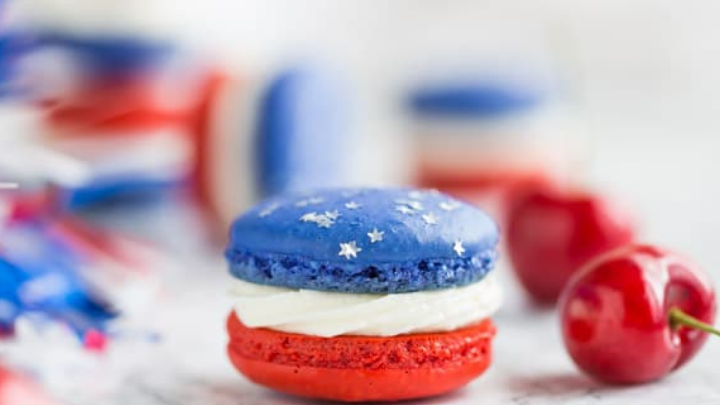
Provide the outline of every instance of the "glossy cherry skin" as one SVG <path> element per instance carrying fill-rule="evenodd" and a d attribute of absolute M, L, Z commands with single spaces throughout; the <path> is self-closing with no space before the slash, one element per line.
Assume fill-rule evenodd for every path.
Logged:
<path fill-rule="evenodd" d="M 507 241 L 508 253 L 520 283 L 535 301 L 542 304 L 554 304 L 569 278 L 589 260 L 600 254 L 632 242 L 635 234 L 634 224 L 626 213 L 601 196 L 589 193 L 566 190 L 546 183 L 529 183 L 524 189 L 515 191 L 508 205 Z"/>
<path fill-rule="evenodd" d="M 707 334 L 684 326 L 672 327 L 669 317 L 670 308 L 676 307 L 691 316 L 709 324 L 714 323 L 716 308 L 714 291 L 707 276 L 692 262 L 661 249 L 645 245 L 630 245 L 610 252 L 592 261 L 569 282 L 559 302 L 563 336 L 566 349 L 578 367 L 594 378 L 608 383 L 625 384 L 643 383 L 661 378 L 684 364 L 696 354 L 707 338 Z"/>

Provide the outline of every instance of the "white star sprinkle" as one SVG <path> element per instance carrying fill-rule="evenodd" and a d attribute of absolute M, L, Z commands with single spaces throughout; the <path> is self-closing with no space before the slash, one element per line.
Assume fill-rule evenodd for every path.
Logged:
<path fill-rule="evenodd" d="M 301 216 L 300 219 L 303 222 L 316 222 L 320 216 L 315 212 L 310 212 Z"/>
<path fill-rule="evenodd" d="M 460 207 L 459 203 L 455 201 L 443 201 L 438 204 L 438 205 L 440 209 L 447 211 L 452 211 Z"/>
<path fill-rule="evenodd" d="M 330 228 L 334 223 L 334 221 L 328 217 L 321 214 L 315 222 L 320 228 Z"/>
<path fill-rule="evenodd" d="M 315 212 L 310 212 L 305 214 L 300 217 L 300 221 L 305 222 L 311 222 L 315 223 L 318 227 L 323 228 L 330 228 L 335 222 L 333 217 L 336 212 L 327 212 L 324 214 L 318 214 Z M 340 215 L 338 213 L 335 218 Z"/>
<path fill-rule="evenodd" d="M 398 211 L 405 215 L 412 214 L 414 213 L 414 211 L 406 206 L 402 205 L 399 205 L 395 207 L 396 211 Z"/>
<path fill-rule="evenodd" d="M 426 222 L 426 224 L 432 225 L 436 225 L 438 223 L 437 220 L 437 219 L 433 213 L 430 213 L 422 215 L 422 219 Z"/>
<path fill-rule="evenodd" d="M 353 210 L 357 209 L 361 207 L 361 205 L 353 201 L 351 201 L 347 203 L 346 202 L 345 207 L 348 209 Z"/>
<path fill-rule="evenodd" d="M 297 207 L 305 207 L 309 205 L 312 205 L 321 203 L 325 200 L 324 199 L 320 197 L 311 197 L 311 198 L 303 200 L 301 200 L 295 203 L 296 208 Z"/>
<path fill-rule="evenodd" d="M 419 191 L 415 190 L 417 191 L 412 191 L 408 193 L 408 197 L 412 199 L 422 199 L 423 197 L 423 193 Z"/>
<path fill-rule="evenodd" d="M 263 209 L 259 214 L 259 216 L 264 218 L 270 215 L 276 210 L 279 208 L 279 204 L 275 203 L 274 203 Z"/>
<path fill-rule="evenodd" d="M 328 218 L 334 221 L 340 216 L 339 212 L 336 210 L 332 211 L 326 211 L 324 215 Z"/>
<path fill-rule="evenodd" d="M 457 254 L 458 256 L 462 256 L 465 252 L 465 248 L 463 247 L 461 239 L 454 242 L 453 249 Z"/>
<path fill-rule="evenodd" d="M 337 255 L 342 256 L 349 260 L 351 258 L 357 258 L 357 254 L 363 250 L 357 246 L 355 240 L 347 243 L 340 243 L 340 251 Z"/>
<path fill-rule="evenodd" d="M 404 205 L 415 210 L 422 210 L 423 208 L 422 204 L 420 202 L 411 200 L 399 199 L 394 200 L 397 204 Z"/>
<path fill-rule="evenodd" d="M 373 228 L 372 232 L 371 232 L 367 234 L 370 239 L 370 242 L 373 243 L 383 241 L 383 237 L 385 232 L 381 231 L 378 231 L 377 228 Z"/>

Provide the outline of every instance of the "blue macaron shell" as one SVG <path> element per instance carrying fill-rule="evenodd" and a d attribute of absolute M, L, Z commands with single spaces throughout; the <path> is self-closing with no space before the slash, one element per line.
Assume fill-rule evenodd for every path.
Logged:
<path fill-rule="evenodd" d="M 31 38 L 19 32 L 3 32 L 0 36 L 0 98 L 11 98 L 24 96 L 27 91 L 27 83 L 23 83 L 19 80 L 21 75 L 18 62 L 26 53 L 32 50 L 33 42 Z"/>
<path fill-rule="evenodd" d="M 418 88 L 410 95 L 408 103 L 411 110 L 415 115 L 430 117 L 483 118 L 500 117 L 515 113 L 522 112 L 539 104 L 544 96 L 535 88 L 494 80 L 479 80 L 466 82 L 432 83 Z"/>
<path fill-rule="evenodd" d="M 345 172 L 347 132 L 349 127 L 347 95 L 341 79 L 330 70 L 311 65 L 305 65 L 285 70 L 273 79 L 261 97 L 257 127 L 255 133 L 256 161 L 258 177 L 257 188 L 261 196 L 267 197 L 282 193 L 340 185 L 344 179 Z"/>
<path fill-rule="evenodd" d="M 59 189 L 58 199 L 64 209 L 73 211 L 95 206 L 120 202 L 135 203 L 154 200 L 167 195 L 170 191 L 179 189 L 185 183 L 182 178 L 166 178 L 162 179 L 149 177 L 112 176 L 95 180 L 80 187 Z"/>
<path fill-rule="evenodd" d="M 293 288 L 360 293 L 395 293 L 446 288 L 468 284 L 480 280 L 492 269 L 497 257 L 498 228 L 492 219 L 477 208 L 437 192 L 408 189 L 334 189 L 278 197 L 261 203 L 237 219 L 231 229 L 231 239 L 226 252 L 232 275 L 249 282 Z"/>
<path fill-rule="evenodd" d="M 162 62 L 167 58 L 172 55 L 175 49 L 171 43 L 163 41 L 145 41 L 138 38 L 118 36 L 82 36 L 61 32 L 37 32 L 34 37 L 38 47 L 47 47 L 65 50 L 82 62 L 85 70 L 94 74 L 115 75 L 141 71 Z"/>

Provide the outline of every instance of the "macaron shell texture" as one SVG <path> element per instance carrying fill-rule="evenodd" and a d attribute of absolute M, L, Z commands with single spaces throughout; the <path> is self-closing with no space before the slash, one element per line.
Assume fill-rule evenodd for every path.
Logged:
<path fill-rule="evenodd" d="M 282 392 L 303 396 L 351 402 L 358 401 L 391 401 L 437 395 L 461 387 L 484 372 L 491 362 L 491 340 L 496 331 L 490 319 L 476 325 L 447 333 L 404 335 L 388 338 L 349 336 L 325 338 L 279 332 L 266 329 L 254 329 L 246 327 L 231 313 L 227 325 L 230 338 L 228 353 L 234 365 L 251 380 Z"/>
<path fill-rule="evenodd" d="M 226 253 L 233 275 L 249 282 L 287 287 L 334 291 L 379 293 L 388 292 L 406 292 L 463 285 L 479 280 L 493 267 L 497 254 L 498 230 L 492 219 L 476 208 L 437 192 L 408 189 L 335 189 L 275 198 L 260 204 L 235 221 L 231 230 L 231 239 Z"/>
<path fill-rule="evenodd" d="M 412 112 L 419 116 L 468 119 L 466 118 L 495 118 L 524 111 L 538 105 L 542 100 L 543 96 L 539 90 L 517 84 L 488 81 L 468 81 L 463 82 L 437 83 L 417 89 L 409 98 L 408 103 Z"/>
<path fill-rule="evenodd" d="M 399 263 L 379 263 L 375 265 L 367 265 L 359 263 L 338 264 L 309 260 L 300 256 L 290 255 L 255 255 L 247 253 L 232 252 L 227 255 L 231 262 L 230 271 L 236 277 L 254 283 L 282 287 L 323 291 L 376 294 L 402 293 L 464 286 L 482 279 L 489 273 L 495 263 L 497 255 L 493 250 L 473 257 L 443 260 L 428 260 L 424 259 Z"/>
<path fill-rule="evenodd" d="M 243 358 L 230 353 L 231 359 L 234 365 L 253 382 L 285 393 L 299 396 L 345 402 L 390 402 L 435 396 L 455 390 L 465 385 L 483 373 L 489 365 L 489 359 L 461 367 L 442 369 L 421 369 L 407 370 L 395 369 L 373 370 L 339 369 L 288 366 Z"/>
<path fill-rule="evenodd" d="M 400 188 L 396 189 L 337 189 L 290 195 L 269 200 L 258 205 L 242 216 L 233 224 L 229 251 L 248 251 L 263 253 L 298 255 L 309 259 L 341 264 L 352 263 L 372 264 L 430 259 L 446 260 L 473 256 L 495 249 L 498 239 L 498 230 L 491 218 L 473 206 L 436 192 Z M 362 249 L 356 256 L 349 259 L 339 255 L 340 243 L 353 242 Z M 461 241 L 463 248 L 460 254 L 453 248 L 456 241 Z M 374 239 L 367 234 L 376 230 L 383 234 Z M 318 215 L 332 222 L 325 226 L 322 219 Z"/>

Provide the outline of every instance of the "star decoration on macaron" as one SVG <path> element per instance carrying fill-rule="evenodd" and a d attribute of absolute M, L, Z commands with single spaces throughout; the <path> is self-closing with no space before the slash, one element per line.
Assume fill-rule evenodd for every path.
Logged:
<path fill-rule="evenodd" d="M 376 228 L 373 228 L 372 232 L 371 232 L 367 234 L 370 239 L 370 242 L 373 243 L 383 241 L 384 233 L 386 232 L 380 231 Z"/>
<path fill-rule="evenodd" d="M 335 219 L 340 215 L 335 211 L 333 212 L 327 212 L 324 214 L 319 214 L 315 212 L 311 212 L 304 214 L 300 217 L 300 221 L 305 222 L 310 222 L 315 223 L 318 227 L 323 228 L 329 228 L 335 223 Z"/>
<path fill-rule="evenodd" d="M 460 240 L 456 240 L 453 246 L 453 250 L 457 253 L 457 255 L 463 257 L 461 256 L 465 253 L 465 249 L 462 244 L 463 242 Z"/>
<path fill-rule="evenodd" d="M 336 210 L 332 211 L 326 211 L 324 215 L 328 218 L 334 221 L 340 216 L 339 212 Z"/>
<path fill-rule="evenodd" d="M 316 222 L 318 218 L 318 214 L 315 212 L 308 212 L 310 213 L 303 214 L 300 218 L 301 221 L 304 222 Z"/>
<path fill-rule="evenodd" d="M 418 211 L 423 209 L 423 205 L 418 201 L 402 199 L 397 199 L 394 201 L 398 204 L 405 206 L 414 210 Z"/>
<path fill-rule="evenodd" d="M 314 222 L 321 228 L 330 228 L 334 223 L 334 221 L 328 217 L 323 215 L 319 217 L 317 221 Z"/>
<path fill-rule="evenodd" d="M 348 209 L 353 210 L 357 209 L 361 207 L 361 205 L 353 201 L 351 201 L 347 203 L 346 202 L 345 207 Z"/>
<path fill-rule="evenodd" d="M 438 205 L 440 209 L 447 211 L 453 211 L 459 208 L 460 206 L 459 202 L 453 201 L 443 201 L 438 204 Z"/>
<path fill-rule="evenodd" d="M 403 214 L 409 215 L 414 213 L 414 211 L 410 208 L 404 205 L 399 205 L 395 207 L 396 211 L 397 211 Z"/>
<path fill-rule="evenodd" d="M 345 243 L 340 243 L 340 251 L 337 255 L 342 256 L 349 260 L 351 258 L 357 258 L 357 254 L 363 250 L 356 245 L 356 241 L 352 241 Z"/>
<path fill-rule="evenodd" d="M 272 213 L 280 207 L 280 205 L 276 203 L 272 203 L 261 211 L 258 215 L 263 218 L 268 216 L 272 214 Z"/>
<path fill-rule="evenodd" d="M 431 212 L 423 215 L 422 214 L 422 219 L 424 220 L 426 224 L 431 225 L 437 225 L 438 223 L 437 217 Z"/>
<path fill-rule="evenodd" d="M 310 197 L 310 198 L 296 202 L 295 205 L 297 207 L 305 207 L 309 205 L 313 205 L 322 203 L 325 200 L 321 197 Z"/>

